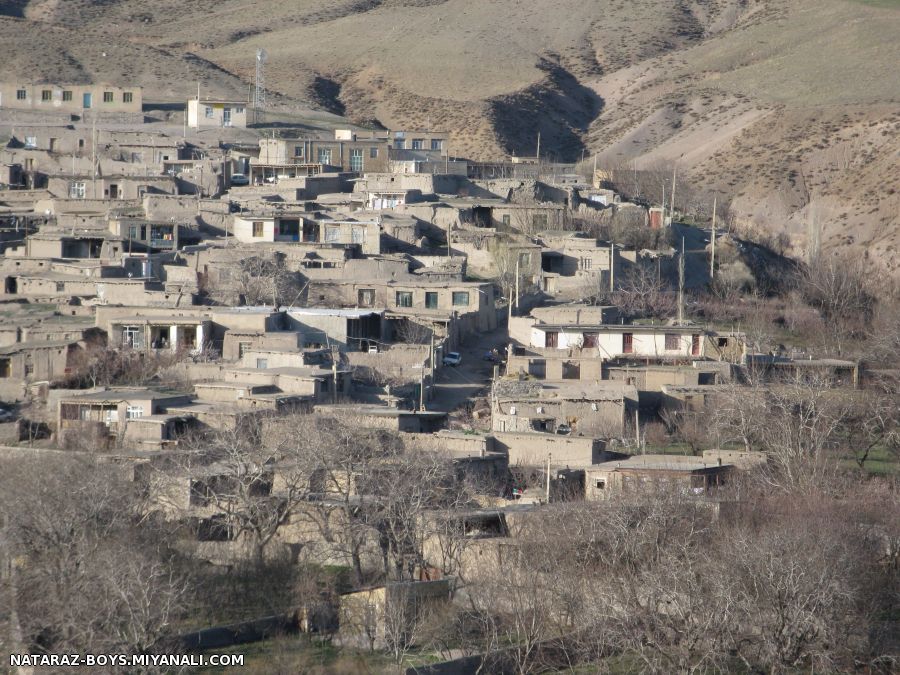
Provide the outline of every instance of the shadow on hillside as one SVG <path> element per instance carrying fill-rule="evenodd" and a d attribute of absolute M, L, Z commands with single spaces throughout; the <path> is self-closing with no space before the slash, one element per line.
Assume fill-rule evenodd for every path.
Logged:
<path fill-rule="evenodd" d="M 548 75 L 544 80 L 516 94 L 493 99 L 490 103 L 492 116 L 497 135 L 501 141 L 512 153 L 523 156 L 534 156 L 536 152 L 537 134 L 541 134 L 542 156 L 564 162 L 576 161 L 586 149 L 582 136 L 603 109 L 604 101 L 596 92 L 582 85 L 577 78 L 557 62 L 544 59 L 538 67 Z"/>

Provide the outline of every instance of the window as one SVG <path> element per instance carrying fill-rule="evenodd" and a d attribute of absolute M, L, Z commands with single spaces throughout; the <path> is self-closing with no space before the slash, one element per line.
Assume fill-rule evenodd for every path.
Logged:
<path fill-rule="evenodd" d="M 213 107 L 209 106 L 205 106 L 205 117 L 211 120 L 214 116 L 214 111 Z"/>
<path fill-rule="evenodd" d="M 438 309 L 438 292 L 425 292 L 425 307 L 429 309 Z"/>
<path fill-rule="evenodd" d="M 580 363 L 575 361 L 565 361 L 562 365 L 562 379 L 572 379 L 576 380 L 580 379 Z"/>
<path fill-rule="evenodd" d="M 267 359 L 263 358 L 257 358 L 256 361 L 256 368 L 259 369 L 267 369 L 268 365 Z"/>
<path fill-rule="evenodd" d="M 622 353 L 627 354 L 633 353 L 633 334 L 629 333 L 624 333 L 622 337 L 623 339 Z"/>
<path fill-rule="evenodd" d="M 234 109 L 234 113 L 237 114 L 244 114 L 245 112 L 245 108 L 243 107 L 235 107 Z"/>
<path fill-rule="evenodd" d="M 126 419 L 135 419 L 143 417 L 144 412 L 143 410 L 143 406 L 136 406 L 128 405 L 126 409 Z"/>
<path fill-rule="evenodd" d="M 56 281 L 55 284 L 56 292 L 60 293 L 65 292 L 65 282 L 60 281 Z"/>
<path fill-rule="evenodd" d="M 26 100 L 27 98 L 27 93 L 25 89 L 21 89 L 17 90 L 16 95 L 17 100 Z"/>
<path fill-rule="evenodd" d="M 25 149 L 32 149 L 37 147 L 37 137 L 33 136 L 25 136 Z"/>
<path fill-rule="evenodd" d="M 73 99 L 73 92 L 70 90 L 64 90 L 62 93 L 62 100 L 65 102 L 71 102 Z"/>
<path fill-rule="evenodd" d="M 531 252 L 519 253 L 519 262 L 520 266 L 525 267 L 530 266 L 531 262 Z"/>
<path fill-rule="evenodd" d="M 535 227 L 545 228 L 548 224 L 548 214 L 532 214 L 532 225 Z"/>
<path fill-rule="evenodd" d="M 723 337 L 719 337 L 717 340 L 717 346 L 723 348 L 728 346 L 728 338 Z"/>
<path fill-rule="evenodd" d="M 598 479 L 595 484 L 596 489 L 600 490 L 604 490 L 606 487 L 606 480 L 604 479 Z"/>
<path fill-rule="evenodd" d="M 48 102 L 52 100 L 52 90 L 42 90 L 41 94 L 41 98 L 42 102 Z"/>
<path fill-rule="evenodd" d="M 691 336 L 691 352 L 692 356 L 699 356 L 701 351 L 700 336 L 699 334 L 695 334 Z"/>
<path fill-rule="evenodd" d="M 510 214 L 504 214 L 501 216 L 501 220 L 502 224 L 507 226 L 511 224 L 511 218 Z"/>
<path fill-rule="evenodd" d="M 264 223 L 261 221 L 253 221 L 252 226 L 252 237 L 259 238 L 264 236 Z"/>
<path fill-rule="evenodd" d="M 592 270 L 592 259 L 587 257 L 581 257 L 579 263 L 579 267 L 583 270 Z"/>
<path fill-rule="evenodd" d="M 420 150 L 424 149 L 425 145 L 424 139 L 412 139 L 412 150 Z"/>
<path fill-rule="evenodd" d="M 239 342 L 238 347 L 238 358 L 242 358 L 247 351 L 252 347 L 252 343 L 248 342 Z"/>
<path fill-rule="evenodd" d="M 396 306 L 401 307 L 412 307 L 413 296 L 412 292 L 404 291 L 397 291 L 396 294 Z"/>
<path fill-rule="evenodd" d="M 326 226 L 325 231 L 325 242 L 338 242 L 340 239 L 340 226 Z"/>
<path fill-rule="evenodd" d="M 85 199 L 85 182 L 71 182 L 69 185 L 69 198 L 76 199 Z"/>
<path fill-rule="evenodd" d="M 133 93 L 131 92 L 123 92 L 122 96 L 123 98 L 123 103 L 132 103 L 133 101 Z"/>
<path fill-rule="evenodd" d="M 378 148 L 376 147 L 371 147 L 369 150 L 369 155 L 370 159 L 374 159 L 378 157 Z"/>
<path fill-rule="evenodd" d="M 397 149 L 404 149 L 405 147 L 405 141 L 402 139 L 395 139 L 394 142 L 394 148 Z"/>
<path fill-rule="evenodd" d="M 583 348 L 596 348 L 598 345 L 598 333 L 594 332 L 586 332 L 582 334 L 582 344 Z"/>
<path fill-rule="evenodd" d="M 317 156 L 318 158 L 318 163 L 328 165 L 330 165 L 332 161 L 332 152 L 331 148 L 319 148 Z"/>
<path fill-rule="evenodd" d="M 671 333 L 665 333 L 665 351 L 675 351 L 680 349 L 680 335 Z"/>
<path fill-rule="evenodd" d="M 375 299 L 375 289 L 358 289 L 358 305 L 361 307 L 370 307 L 374 305 Z"/>
<path fill-rule="evenodd" d="M 109 91 L 105 91 L 103 94 L 103 102 L 106 103 L 113 103 L 114 101 L 114 96 L 113 92 Z"/>
<path fill-rule="evenodd" d="M 78 145 L 79 149 L 83 149 L 85 146 L 85 141 L 83 138 L 79 138 L 81 139 L 78 139 Z"/>
<path fill-rule="evenodd" d="M 470 299 L 469 292 L 461 291 L 454 291 L 452 294 L 452 302 L 453 306 L 469 306 L 469 301 Z"/>
<path fill-rule="evenodd" d="M 304 149 L 303 145 L 298 145 L 294 147 L 294 157 L 301 158 L 304 156 Z"/>
<path fill-rule="evenodd" d="M 123 346 L 134 348 L 141 348 L 143 345 L 143 333 L 141 328 L 137 326 L 123 326 L 122 333 L 122 340 Z"/>
<path fill-rule="evenodd" d="M 545 335 L 545 347 L 550 348 L 557 348 L 558 344 L 558 338 L 559 334 L 558 331 L 547 331 Z"/>
<path fill-rule="evenodd" d="M 34 365 L 31 363 L 25 363 L 24 368 L 24 376 L 27 377 L 33 374 L 34 370 Z"/>
<path fill-rule="evenodd" d="M 442 148 L 442 140 L 440 139 L 431 139 L 431 150 L 436 151 L 440 151 Z"/>
<path fill-rule="evenodd" d="M 354 172 L 363 172 L 363 149 L 350 149 L 350 170 Z"/>
<path fill-rule="evenodd" d="M 365 228 L 359 227 L 352 227 L 351 232 L 351 242 L 356 243 L 363 244 L 366 240 L 366 233 Z"/>
<path fill-rule="evenodd" d="M 3 359 L 0 359 L 0 378 L 9 378 L 11 375 L 11 360 L 7 358 Z"/>

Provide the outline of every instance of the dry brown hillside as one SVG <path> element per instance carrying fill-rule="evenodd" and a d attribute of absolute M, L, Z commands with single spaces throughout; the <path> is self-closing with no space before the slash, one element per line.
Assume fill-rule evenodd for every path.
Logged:
<path fill-rule="evenodd" d="M 4 77 L 65 80 L 141 81 L 149 99 L 179 100 L 195 91 L 198 80 L 209 94 L 246 96 L 256 47 L 268 49 L 267 85 L 279 106 L 323 108 L 361 122 L 377 120 L 386 126 L 445 128 L 453 133 L 451 152 L 477 159 L 497 158 L 509 152 L 532 154 L 540 130 L 544 154 L 570 160 L 597 152 L 602 165 L 650 166 L 675 160 L 700 183 L 727 191 L 742 223 L 794 234 L 799 253 L 809 230 L 820 230 L 823 243 L 866 245 L 885 266 L 893 268 L 900 227 L 900 178 L 896 169 L 900 152 L 900 0 L 409 0 L 0 0 L 0 56 Z"/>

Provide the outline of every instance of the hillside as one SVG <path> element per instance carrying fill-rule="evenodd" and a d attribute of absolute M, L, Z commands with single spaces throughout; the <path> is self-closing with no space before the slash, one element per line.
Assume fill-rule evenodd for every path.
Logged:
<path fill-rule="evenodd" d="M 309 0 L 290 2 L 263 0 L 152 0 L 0 0 L 0 51 L 5 77 L 65 80 L 140 81 L 149 100 L 179 100 L 196 92 L 197 81 L 211 95 L 246 96 L 258 46 L 270 52 L 266 83 L 275 106 L 324 109 L 363 123 L 376 120 L 389 127 L 442 127 L 452 132 L 451 152 L 476 159 L 498 158 L 509 152 L 533 154 L 538 130 L 546 156 L 569 160 L 598 152 L 600 165 L 650 167 L 675 161 L 699 183 L 730 194 L 738 222 L 792 234 L 799 254 L 810 230 L 820 230 L 822 243 L 864 245 L 883 266 L 893 269 L 900 228 L 900 178 L 895 169 L 900 153 L 900 40 L 900 0 L 490 0 Z"/>

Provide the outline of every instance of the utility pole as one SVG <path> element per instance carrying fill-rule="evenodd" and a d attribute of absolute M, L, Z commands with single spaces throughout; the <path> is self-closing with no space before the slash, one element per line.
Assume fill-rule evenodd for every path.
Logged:
<path fill-rule="evenodd" d="M 685 240 L 683 236 L 682 237 L 681 254 L 679 260 L 679 280 L 678 303 L 678 323 L 679 325 L 683 324 L 684 318 L 684 276 Z"/>
<path fill-rule="evenodd" d="M 661 226 L 664 227 L 666 226 L 665 213 L 666 215 L 666 192 L 665 179 L 662 185 L 662 198 L 661 207 L 662 211 L 661 216 Z"/>
<path fill-rule="evenodd" d="M 337 403 L 337 384 L 338 354 L 337 345 L 332 345 L 332 373 L 333 377 L 332 398 L 333 403 Z"/>
<path fill-rule="evenodd" d="M 424 383 L 425 365 L 423 362 L 420 372 L 420 392 L 419 411 L 425 411 L 424 392 Z"/>
<path fill-rule="evenodd" d="M 671 193 L 671 202 L 670 211 L 671 217 L 674 224 L 675 202 L 676 179 L 677 163 L 673 167 L 673 183 Z"/>
<path fill-rule="evenodd" d="M 96 182 L 97 167 L 96 162 L 96 113 L 92 117 L 92 134 L 91 138 L 92 152 L 92 189 L 93 193 L 92 198 L 97 199 Z"/>
<path fill-rule="evenodd" d="M 519 299 L 520 289 L 519 285 L 520 281 L 520 267 L 521 253 L 517 251 L 516 255 L 515 280 L 515 308 L 518 314 L 519 306 Z"/>
<path fill-rule="evenodd" d="M 614 250 L 615 244 L 611 241 L 609 252 L 610 257 L 609 260 L 609 280 L 610 278 L 609 288 L 610 292 L 614 292 L 614 277 L 615 255 Z"/>
<path fill-rule="evenodd" d="M 549 504 L 550 500 L 551 471 L 551 465 L 552 453 L 548 453 L 547 463 L 546 486 L 546 503 Z"/>
<path fill-rule="evenodd" d="M 540 158 L 541 138 L 541 134 L 539 130 L 537 137 L 537 139 L 536 158 L 539 165 L 540 162 Z"/>
<path fill-rule="evenodd" d="M 634 415 L 634 419 L 636 439 L 636 448 L 641 449 L 641 437 L 639 419 L 639 410 L 635 408 Z"/>
<path fill-rule="evenodd" d="M 710 281 L 714 280 L 715 268 L 716 233 L 716 223 L 717 195 L 714 196 L 711 231 L 711 245 L 710 268 Z"/>

